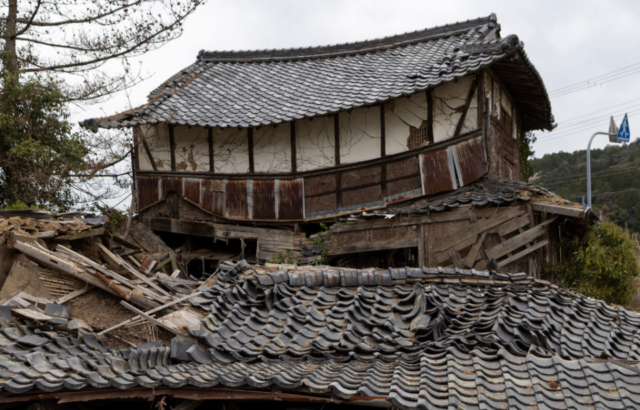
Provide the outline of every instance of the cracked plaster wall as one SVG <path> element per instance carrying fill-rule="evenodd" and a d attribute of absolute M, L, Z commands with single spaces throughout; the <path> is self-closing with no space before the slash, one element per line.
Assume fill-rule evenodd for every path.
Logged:
<path fill-rule="evenodd" d="M 371 107 L 373 108 L 356 109 L 349 112 L 339 112 L 339 119 L 340 145 L 340 163 L 343 164 L 360 162 L 380 157 L 381 149 L 380 107 Z"/>
<path fill-rule="evenodd" d="M 297 169 L 300 171 L 305 171 L 323 168 L 331 167 L 335 165 L 335 137 L 333 117 L 321 117 L 313 119 L 303 119 L 295 122 L 296 131 Z"/>
<path fill-rule="evenodd" d="M 440 142 L 451 138 L 454 136 L 457 124 L 462 115 L 462 110 L 466 102 L 473 80 L 472 75 L 461 79 L 457 82 L 450 82 L 435 88 L 433 92 L 434 120 L 433 126 L 434 142 Z M 461 134 L 477 130 L 477 98 L 475 90 L 460 133 Z"/>
<path fill-rule="evenodd" d="M 214 164 L 214 172 L 219 173 L 245 173 L 249 172 L 248 137 L 247 129 L 227 128 L 218 128 L 213 130 Z"/>
<path fill-rule="evenodd" d="M 189 128 L 185 126 L 175 126 L 174 131 L 176 169 L 176 171 L 205 172 L 209 172 L 209 156 L 208 133 L 207 129 L 200 127 L 195 127 Z"/>
<path fill-rule="evenodd" d="M 291 148 L 290 123 L 285 123 L 277 126 L 264 126 L 253 130 L 254 152 L 254 166 L 255 172 L 272 173 L 276 173 L 291 172 L 292 163 L 291 162 Z"/>
<path fill-rule="evenodd" d="M 412 95 L 410 98 L 399 98 L 389 102 L 385 106 L 385 154 L 391 155 L 403 152 L 408 150 L 408 141 L 410 134 L 410 127 L 420 128 L 423 122 L 428 119 L 428 110 L 426 96 L 426 92 L 422 92 Z"/>
<path fill-rule="evenodd" d="M 158 170 L 171 170 L 171 158 L 169 136 L 167 126 L 154 125 L 156 126 L 143 126 L 139 127 L 139 132 L 138 137 L 146 140 L 153 157 L 155 164 Z M 139 156 L 139 166 L 141 171 L 152 171 L 153 169 L 149 158 L 142 144 L 138 148 Z"/>

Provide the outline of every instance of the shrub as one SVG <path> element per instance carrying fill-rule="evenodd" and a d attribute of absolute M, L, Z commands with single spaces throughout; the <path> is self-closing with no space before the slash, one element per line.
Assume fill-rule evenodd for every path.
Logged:
<path fill-rule="evenodd" d="M 637 236 L 611 222 L 606 221 L 591 228 L 586 236 L 574 238 L 564 243 L 568 248 L 569 257 L 567 261 L 559 266 L 558 272 L 564 286 L 574 288 L 579 292 L 594 298 L 621 305 L 628 305 L 634 294 L 633 279 L 639 275 L 638 262 L 638 243 Z"/>

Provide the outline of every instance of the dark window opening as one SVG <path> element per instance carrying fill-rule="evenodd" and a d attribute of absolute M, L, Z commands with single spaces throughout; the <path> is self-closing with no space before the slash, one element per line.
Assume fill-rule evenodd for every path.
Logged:
<path fill-rule="evenodd" d="M 390 267 L 418 267 L 418 247 L 393 249 L 357 253 L 334 256 L 329 258 L 329 265 L 344 267 L 359 269 L 373 268 L 386 269 Z"/>

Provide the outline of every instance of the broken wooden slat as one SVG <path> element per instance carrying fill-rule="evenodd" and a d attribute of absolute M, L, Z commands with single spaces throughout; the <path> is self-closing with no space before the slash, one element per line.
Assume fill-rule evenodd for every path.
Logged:
<path fill-rule="evenodd" d="M 543 213 L 547 213 L 552 214 L 572 217 L 577 218 L 583 218 L 586 213 L 588 212 L 588 208 L 584 207 L 577 208 L 554 205 L 539 203 L 531 203 L 532 210 Z"/>
<path fill-rule="evenodd" d="M 509 239 L 504 242 L 494 246 L 486 251 L 487 257 L 496 259 L 509 253 L 512 252 L 539 237 L 545 234 L 546 230 L 544 227 L 558 218 L 554 217 L 524 232 Z"/>
<path fill-rule="evenodd" d="M 179 331 L 168 326 L 147 314 L 124 301 L 120 301 L 121 305 L 137 314 L 138 315 L 152 323 L 156 324 L 156 325 L 165 329 L 174 334 L 182 336 L 183 334 L 179 332 Z"/>
<path fill-rule="evenodd" d="M 105 232 L 105 228 L 98 228 L 96 229 L 91 229 L 78 233 L 72 235 L 68 235 L 58 236 L 56 239 L 60 241 L 71 241 L 90 237 L 103 235 Z"/>
<path fill-rule="evenodd" d="M 477 259 L 480 249 L 483 244 L 487 234 L 487 230 L 481 235 L 479 240 L 473 245 L 463 263 L 465 267 L 472 268 Z"/>
<path fill-rule="evenodd" d="M 93 288 L 90 286 L 86 286 L 85 288 L 79 289 L 57 299 L 55 303 L 59 304 L 63 304 L 79 296 L 80 296 L 88 291 Z"/>
<path fill-rule="evenodd" d="M 502 237 L 508 235 L 508 234 L 528 225 L 532 226 L 534 225 L 530 225 L 530 220 L 528 215 L 524 215 L 513 219 L 499 226 L 494 230 L 498 235 Z"/>
<path fill-rule="evenodd" d="M 523 209 L 518 207 L 514 207 L 491 218 L 485 219 L 481 219 L 443 238 L 434 244 L 434 251 L 439 252 L 444 251 L 472 237 L 474 237 L 480 234 L 484 231 L 495 227 L 511 219 L 524 213 Z"/>
<path fill-rule="evenodd" d="M 458 251 L 462 250 L 466 248 L 475 244 L 478 238 L 476 235 L 472 237 L 467 239 L 461 242 L 460 242 L 453 246 L 453 250 Z M 438 264 L 442 264 L 451 258 L 448 251 L 444 251 L 436 254 L 435 257 Z"/>
<path fill-rule="evenodd" d="M 332 249 L 327 253 L 330 255 L 336 255 L 352 253 L 372 251 L 391 249 L 398 249 L 414 247 L 418 246 L 418 239 L 413 239 L 411 240 L 388 242 L 384 241 L 378 242 L 370 242 L 346 246 L 341 246 L 336 249 Z"/>
<path fill-rule="evenodd" d="M 550 242 L 546 239 L 533 245 L 527 248 L 522 251 L 515 254 L 508 258 L 498 262 L 498 268 L 505 266 L 545 246 Z"/>

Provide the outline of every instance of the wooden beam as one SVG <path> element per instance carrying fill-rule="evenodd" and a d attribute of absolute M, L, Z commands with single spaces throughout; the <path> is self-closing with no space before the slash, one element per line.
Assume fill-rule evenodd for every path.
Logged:
<path fill-rule="evenodd" d="M 249 166 L 249 172 L 254 174 L 255 170 L 254 157 L 254 145 L 253 132 L 253 128 L 249 128 L 247 133 L 248 137 L 248 144 Z"/>
<path fill-rule="evenodd" d="M 456 129 L 453 138 L 457 137 L 459 136 L 467 114 L 469 108 L 471 104 L 472 100 L 477 88 L 477 77 L 475 77 L 471 84 L 469 92 L 460 118 L 456 126 Z"/>
<path fill-rule="evenodd" d="M 480 71 L 476 74 L 477 82 L 477 129 L 483 129 L 484 123 L 484 100 L 485 96 L 484 89 L 484 71 Z"/>
<path fill-rule="evenodd" d="M 334 122 L 333 120 L 334 126 L 334 147 L 335 165 L 340 165 L 340 146 L 339 123 L 339 114 L 337 113 L 333 115 Z"/>
<path fill-rule="evenodd" d="M 209 159 L 209 170 L 210 172 L 214 172 L 215 167 L 214 166 L 214 153 L 213 134 L 213 130 L 210 126 L 208 129 L 208 137 Z"/>
<path fill-rule="evenodd" d="M 469 212 L 468 208 L 461 207 L 460 209 L 436 213 L 435 212 L 428 215 L 413 215 L 405 217 L 397 217 L 391 220 L 383 219 L 365 220 L 352 223 L 343 223 L 337 226 L 331 228 L 332 233 L 349 232 L 364 230 L 375 229 L 392 228 L 402 226 L 421 224 L 456 221 L 469 219 Z"/>
<path fill-rule="evenodd" d="M 385 158 L 386 154 L 386 136 L 385 115 L 385 105 L 383 102 L 380 106 L 380 116 L 381 138 L 381 152 L 380 156 Z"/>
<path fill-rule="evenodd" d="M 571 207 L 567 207 L 533 202 L 531 205 L 532 210 L 542 213 L 546 213 L 558 215 L 567 216 L 575 218 L 583 218 L 589 210 L 585 207 L 575 208 Z"/>
<path fill-rule="evenodd" d="M 104 228 L 99 228 L 95 229 L 90 229 L 76 234 L 59 236 L 55 240 L 62 241 L 69 241 L 81 239 L 90 237 L 103 235 L 106 232 Z"/>
<path fill-rule="evenodd" d="M 296 132 L 295 123 L 293 120 L 290 124 L 290 131 L 291 159 L 291 169 L 293 173 L 297 173 L 297 159 L 296 136 Z"/>
<path fill-rule="evenodd" d="M 473 245 L 477 242 L 478 236 L 472 236 L 456 244 L 452 247 L 447 248 L 447 250 L 440 252 L 435 255 L 437 262 L 440 266 L 444 262 L 450 259 L 451 256 L 450 251 L 459 251 Z"/>
<path fill-rule="evenodd" d="M 153 170 L 157 172 L 157 167 L 151 151 L 149 146 L 146 140 L 146 138 L 143 138 L 142 141 L 143 146 L 150 162 Z"/>
<path fill-rule="evenodd" d="M 369 242 L 346 246 L 342 246 L 337 249 L 328 252 L 329 255 L 337 255 L 353 253 L 382 250 L 393 249 L 401 249 L 405 248 L 418 247 L 419 243 L 419 239 L 415 239 L 411 240 L 399 241 L 388 242 L 390 241 L 378 242 Z"/>
<path fill-rule="evenodd" d="M 427 139 L 429 144 L 435 143 L 434 142 L 433 117 L 433 98 L 431 89 L 426 89 L 427 112 Z"/>
<path fill-rule="evenodd" d="M 176 171 L 176 167 L 175 148 L 176 148 L 175 143 L 174 129 L 174 125 L 170 124 L 169 123 L 168 128 L 170 147 L 171 169 L 172 171 Z"/>
<path fill-rule="evenodd" d="M 88 285 L 84 287 L 84 288 L 76 290 L 66 295 L 61 297 L 54 302 L 58 304 L 63 304 L 79 296 L 80 296 L 93 288 L 93 287 Z"/>
<path fill-rule="evenodd" d="M 124 301 L 121 301 L 121 305 L 126 308 L 152 323 L 153 323 L 159 327 L 161 327 L 174 334 L 179 336 L 183 336 L 180 332 L 170 327 L 165 325 L 161 322 L 149 315 Z"/>
<path fill-rule="evenodd" d="M 509 264 L 528 255 L 533 252 L 545 246 L 550 242 L 546 239 L 539 242 L 527 248 L 522 251 L 515 254 L 508 258 L 498 262 L 498 269 Z"/>
<path fill-rule="evenodd" d="M 490 260 L 492 258 L 497 259 L 514 251 L 546 233 L 545 226 L 557 219 L 557 217 L 554 217 L 530 229 L 488 249 L 485 253 Z"/>
<path fill-rule="evenodd" d="M 477 242 L 473 245 L 463 263 L 465 266 L 470 268 L 473 267 L 478 257 L 479 252 L 483 244 L 487 234 L 487 231 L 484 231 Z"/>
<path fill-rule="evenodd" d="M 425 228 L 424 224 L 419 224 L 418 227 L 418 266 L 426 266 L 426 252 Z"/>

